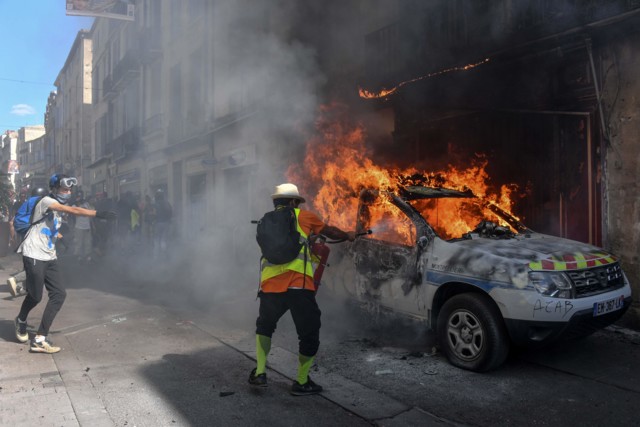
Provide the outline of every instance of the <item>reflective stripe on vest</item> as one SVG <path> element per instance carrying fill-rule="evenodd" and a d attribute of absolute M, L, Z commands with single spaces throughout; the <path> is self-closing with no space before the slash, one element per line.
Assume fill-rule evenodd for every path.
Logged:
<path fill-rule="evenodd" d="M 297 257 L 291 262 L 284 264 L 271 264 L 264 257 L 261 261 L 261 285 L 264 281 L 289 271 L 293 271 L 308 276 L 313 280 L 313 268 L 308 250 L 307 235 L 301 228 L 298 219 L 300 209 L 296 208 L 294 210 L 296 218 L 296 228 L 301 237 L 299 237 L 305 241 Z M 307 253 L 306 258 L 307 260 L 305 268 L 305 252 Z"/>

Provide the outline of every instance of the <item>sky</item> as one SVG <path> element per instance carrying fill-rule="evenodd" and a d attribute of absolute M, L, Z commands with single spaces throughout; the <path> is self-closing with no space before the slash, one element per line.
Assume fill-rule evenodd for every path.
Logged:
<path fill-rule="evenodd" d="M 78 31 L 82 29 L 90 29 L 94 18 L 65 16 L 65 0 L 0 0 L 0 14 L 3 18 L 0 36 L 0 49 L 3 59 L 0 69 L 0 132 L 7 130 L 17 130 L 22 126 L 44 124 L 44 115 L 49 94 L 55 90 L 54 82 L 64 64 Z"/>

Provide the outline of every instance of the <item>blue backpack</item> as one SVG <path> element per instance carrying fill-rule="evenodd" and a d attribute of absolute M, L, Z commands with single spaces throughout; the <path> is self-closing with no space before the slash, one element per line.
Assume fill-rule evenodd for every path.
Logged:
<path fill-rule="evenodd" d="M 14 230 L 24 238 L 27 232 L 33 224 L 32 224 L 34 212 L 34 209 L 37 204 L 44 196 L 32 196 L 22 204 L 16 213 L 13 222 Z M 41 222 L 45 217 L 40 220 L 35 223 Z"/>

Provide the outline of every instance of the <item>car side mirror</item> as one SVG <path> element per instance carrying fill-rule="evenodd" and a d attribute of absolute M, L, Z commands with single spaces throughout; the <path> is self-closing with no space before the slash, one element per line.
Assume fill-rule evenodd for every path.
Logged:
<path fill-rule="evenodd" d="M 417 245 L 420 250 L 424 250 L 427 246 L 429 244 L 429 240 L 426 236 L 422 236 L 418 239 L 417 244 Z"/>

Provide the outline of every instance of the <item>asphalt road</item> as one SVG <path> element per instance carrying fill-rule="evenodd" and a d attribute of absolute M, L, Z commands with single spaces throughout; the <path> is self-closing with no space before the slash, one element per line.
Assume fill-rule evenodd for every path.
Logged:
<path fill-rule="evenodd" d="M 327 293 L 318 295 L 323 313 L 322 345 L 311 376 L 327 389 L 321 396 L 293 397 L 288 392 L 296 367 L 297 340 L 290 317 L 286 314 L 276 332 L 269 360 L 269 388 L 254 390 L 246 384 L 248 373 L 254 365 L 254 324 L 258 306 L 255 285 L 240 276 L 237 283 L 216 284 L 217 279 L 197 280 L 176 265 L 138 262 L 130 269 L 131 261 L 123 258 L 95 266 L 67 266 L 65 274 L 69 284 L 67 300 L 54 324 L 53 341 L 64 350 L 52 356 L 19 352 L 17 357 L 29 363 L 40 364 L 51 358 L 59 374 L 58 386 L 67 394 L 76 419 L 54 425 L 115 425 L 119 426 L 210 425 L 442 425 L 503 426 L 524 425 L 562 426 L 638 425 L 637 404 L 640 400 L 639 333 L 613 327 L 582 340 L 540 351 L 514 354 L 502 369 L 481 375 L 454 368 L 433 347 L 432 336 L 413 325 L 398 324 L 379 330 L 340 301 L 332 300 Z M 0 298 L 0 347 L 12 352 L 21 346 L 13 342 L 11 321 L 22 299 Z M 9 377 L 11 370 L 1 370 L 0 384 L 9 379 L 18 386 L 22 377 Z M 11 388 L 0 389 L 0 403 L 11 402 Z M 10 413 L 3 418 L 0 408 L 0 425 L 15 425 Z M 37 325 L 42 307 L 36 308 L 28 323 Z M 35 411 L 47 411 L 45 402 Z"/>

